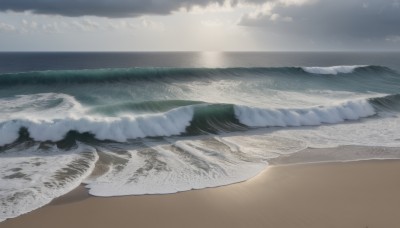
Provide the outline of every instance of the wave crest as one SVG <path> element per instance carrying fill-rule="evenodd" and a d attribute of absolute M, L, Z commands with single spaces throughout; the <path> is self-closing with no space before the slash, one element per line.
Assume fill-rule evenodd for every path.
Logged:
<path fill-rule="evenodd" d="M 165 136 L 178 135 L 185 132 L 186 127 L 190 124 L 193 116 L 193 109 L 189 107 L 181 107 L 183 108 L 174 109 L 165 113 L 145 115 L 133 117 L 107 118 L 92 118 L 88 117 L 82 118 L 70 118 L 50 120 L 32 120 L 26 119 L 12 120 L 0 123 L 0 146 L 11 143 L 18 139 L 19 135 L 18 131 L 22 128 L 26 128 L 30 137 L 36 141 L 60 141 L 71 131 L 75 131 L 79 133 L 90 133 L 100 140 L 112 140 L 122 142 L 131 139 L 148 137 Z"/>
<path fill-rule="evenodd" d="M 366 100 L 356 100 L 352 101 L 348 101 L 330 106 L 321 106 L 312 108 L 296 109 L 265 109 L 242 106 L 236 106 L 235 111 L 237 118 L 244 124 L 251 127 L 280 127 L 307 126 L 320 125 L 324 123 L 334 124 L 342 122 L 346 120 L 357 120 L 364 117 L 375 115 L 376 113 L 372 105 Z"/>
<path fill-rule="evenodd" d="M 353 73 L 355 69 L 360 68 L 367 67 L 369 66 L 363 65 L 356 65 L 352 66 L 340 66 L 322 67 L 302 67 L 302 69 L 306 72 L 314 74 L 328 74 L 332 75 L 343 74 Z"/>
<path fill-rule="evenodd" d="M 390 102 L 392 107 L 394 103 L 399 104 L 398 96 L 379 97 L 364 99 L 351 100 L 326 106 L 321 106 L 292 109 L 261 108 L 228 104 L 195 104 L 172 109 L 166 112 L 136 116 L 112 117 L 90 117 L 74 118 L 68 117 L 60 119 L 47 120 L 29 119 L 17 119 L 0 122 L 0 145 L 10 144 L 20 137 L 20 130 L 25 128 L 30 138 L 36 141 L 62 141 L 69 132 L 88 133 L 98 140 L 110 140 L 122 142 L 132 139 L 150 137 L 161 137 L 185 134 L 194 135 L 209 133 L 232 132 L 230 131 L 244 130 L 255 127 L 285 127 L 314 126 L 324 124 L 333 124 L 372 116 L 382 111 L 387 112 L 389 107 L 382 105 Z M 394 108 L 393 113 L 398 111 Z"/>

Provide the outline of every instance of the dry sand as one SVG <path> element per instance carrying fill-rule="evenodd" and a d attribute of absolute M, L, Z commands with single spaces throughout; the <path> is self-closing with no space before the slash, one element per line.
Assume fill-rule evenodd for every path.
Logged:
<path fill-rule="evenodd" d="M 93 227 L 97 228 L 154 227 L 199 227 L 203 228 L 224 227 L 303 228 L 323 228 L 327 227 L 354 228 L 391 228 L 400 227 L 400 161 L 396 160 L 388 161 L 368 161 L 341 163 L 333 163 L 298 165 L 272 166 L 256 177 L 245 182 L 223 187 L 191 191 L 176 194 L 164 195 L 136 196 L 105 198 L 89 197 L 82 187 L 65 196 L 55 200 L 52 204 L 25 215 L 0 223 L 0 228 L 21 228 L 25 227 L 34 228 L 70 228 Z"/>

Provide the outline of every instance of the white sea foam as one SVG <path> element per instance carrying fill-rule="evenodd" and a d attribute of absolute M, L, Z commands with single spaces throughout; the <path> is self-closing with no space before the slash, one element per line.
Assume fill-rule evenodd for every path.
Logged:
<path fill-rule="evenodd" d="M 149 137 L 178 135 L 185 132 L 187 127 L 191 124 L 195 110 L 195 106 L 187 106 L 170 110 L 164 113 L 141 115 L 137 116 L 109 117 L 88 116 L 79 118 L 73 117 L 68 117 L 61 119 L 57 119 L 43 120 L 34 118 L 30 118 L 11 120 L 0 122 L 0 145 L 10 144 L 18 138 L 19 129 L 26 128 L 32 138 L 36 141 L 61 141 L 69 131 L 76 131 L 80 133 L 90 133 L 100 140 L 111 140 L 122 142 L 132 139 Z M 327 106 L 321 106 L 305 108 L 291 109 L 269 109 L 235 105 L 234 110 L 236 117 L 241 123 L 250 127 L 287 127 L 310 126 L 320 125 L 326 123 L 332 124 L 342 122 L 346 120 L 355 120 L 376 114 L 374 109 L 367 99 L 358 99 L 334 104 Z M 204 108 L 208 105 L 200 105 L 200 108 Z"/>
<path fill-rule="evenodd" d="M 267 129 L 267 128 L 252 130 L 245 133 L 232 133 L 222 136 L 222 140 L 229 142 L 234 148 L 238 148 L 242 151 L 248 153 L 274 153 L 275 157 L 285 156 L 296 153 L 306 148 L 333 148 L 346 145 L 376 147 L 383 147 L 400 148 L 400 118 L 395 116 L 390 117 L 366 119 L 355 122 L 331 125 L 323 125 L 315 127 L 280 128 L 279 130 L 273 128 Z M 337 155 L 331 154 L 317 154 L 312 158 L 306 156 L 302 158 L 301 153 L 295 158 L 303 163 L 323 161 L 350 161 L 380 159 L 400 159 L 400 149 L 381 150 L 359 150 L 349 153 L 342 153 Z"/>
<path fill-rule="evenodd" d="M 79 118 L 69 117 L 58 119 L 43 120 L 34 118 L 30 118 L 11 120 L 0 122 L 0 145 L 10 144 L 18 138 L 18 133 L 20 128 L 26 128 L 32 138 L 36 141 L 61 141 L 69 131 L 76 131 L 80 133 L 90 133 L 100 140 L 112 140 L 120 142 L 124 142 L 129 139 L 162 136 L 167 136 L 178 135 L 185 132 L 187 127 L 191 124 L 195 110 L 195 106 L 187 106 L 170 110 L 164 113 L 119 117 L 104 117 L 88 116 Z M 376 112 L 366 99 L 360 99 L 335 104 L 328 106 L 320 106 L 308 108 L 290 109 L 267 109 L 236 105 L 234 109 L 236 117 L 241 123 L 251 127 L 287 127 L 320 125 L 326 123 L 332 124 L 342 122 L 346 120 L 355 120 L 374 115 Z M 207 106 L 201 104 L 199 108 L 204 108 Z"/>
<path fill-rule="evenodd" d="M 377 114 L 370 103 L 364 99 L 348 101 L 329 106 L 319 106 L 310 108 L 296 109 L 264 109 L 245 106 L 235 106 L 235 114 L 241 123 L 251 127 L 280 127 L 307 126 L 320 125 L 324 123 L 334 124 L 342 122 L 346 120 L 355 120 Z"/>
<path fill-rule="evenodd" d="M 41 94 L 22 95 L 12 96 L 14 97 L 2 98 L 0 100 L 0 120 L 4 120 L 24 118 L 28 116 L 32 119 L 59 118 L 64 118 L 72 116 L 82 115 L 85 110 L 79 102 L 75 98 L 71 96 L 66 94 L 56 93 L 39 93 Z"/>
<path fill-rule="evenodd" d="M 340 66 L 322 67 L 302 67 L 303 70 L 309 73 L 316 74 L 328 74 L 335 75 L 341 73 L 345 74 L 347 73 L 351 73 L 356 69 L 361 67 L 365 67 L 365 65 L 355 65 L 353 66 Z"/>
<path fill-rule="evenodd" d="M 111 164 L 110 170 L 103 175 L 86 180 L 87 186 L 90 194 L 97 196 L 135 195 L 146 194 L 159 194 L 172 193 L 194 189 L 199 189 L 230 184 L 246 180 L 256 175 L 267 166 L 264 156 L 257 156 L 251 153 L 246 153 L 230 151 L 229 147 L 211 138 L 204 140 L 187 138 L 183 140 L 171 140 L 168 142 L 147 142 L 146 147 L 140 148 L 132 148 L 126 147 L 126 154 L 121 158 L 126 160 L 117 164 Z M 102 151 L 109 156 L 121 156 L 109 151 Z"/>
<path fill-rule="evenodd" d="M 9 186 L 0 190 L 0 198 L 4 200 L 17 194 L 18 198 L 12 206 L 1 208 L 3 215 L 0 220 L 17 216 L 44 205 L 54 198 L 69 191 L 83 181 L 92 195 L 101 196 L 135 195 L 142 194 L 161 194 L 226 185 L 246 180 L 256 175 L 266 167 L 269 159 L 286 156 L 308 147 L 331 147 L 344 145 L 400 146 L 399 133 L 400 119 L 395 117 L 388 118 L 376 118 L 344 124 L 324 125 L 313 128 L 304 127 L 272 129 L 260 129 L 247 132 L 226 134 L 220 136 L 176 137 L 161 139 L 144 139 L 139 141 L 124 143 L 107 143 L 96 145 L 96 152 L 89 146 L 79 145 L 77 150 L 66 152 L 53 146 L 45 151 L 37 147 L 27 150 L 19 148 L 14 148 L 6 153 L 0 154 L 0 186 Z M 59 171 L 76 161 L 83 158 L 90 165 L 68 180 L 65 184 L 60 184 L 55 177 Z M 393 152 L 387 153 L 383 152 L 377 153 L 371 152 L 360 154 L 354 153 L 348 156 L 341 156 L 340 160 L 399 158 L 400 154 Z M 344 113 L 353 117 L 355 112 L 361 115 L 365 102 L 357 101 L 340 103 L 333 107 L 347 108 L 354 107 Z M 83 180 L 91 171 L 98 157 L 102 168 L 107 167 L 103 173 L 95 172 L 93 176 Z M 306 114 L 307 110 L 302 109 L 299 113 Z M 362 107 L 355 108 L 354 102 Z M 48 182 L 57 183 L 53 185 L 45 184 Z M 328 119 L 328 115 L 321 115 Z"/>
<path fill-rule="evenodd" d="M 130 139 L 158 136 L 165 136 L 178 135 L 184 132 L 192 119 L 193 115 L 193 107 L 188 106 L 171 110 L 165 113 L 157 114 L 151 114 L 139 116 L 110 118 L 102 117 L 85 117 L 77 118 L 69 117 L 61 119 L 44 120 L 27 118 L 23 119 L 10 120 L 0 123 L 0 145 L 8 144 L 14 142 L 18 137 L 18 132 L 20 128 L 26 128 L 33 139 L 37 141 L 58 141 L 63 139 L 69 131 L 76 131 L 80 133 L 92 133 L 97 139 L 104 140 L 114 140 L 119 142 L 123 142 Z"/>
<path fill-rule="evenodd" d="M 108 196 L 175 193 L 176 192 L 230 184 L 246 180 L 256 175 L 267 166 L 269 160 L 283 156 L 288 156 L 309 147 L 335 147 L 341 145 L 400 146 L 399 136 L 399 118 L 386 118 L 382 119 L 369 119 L 349 124 L 324 125 L 311 129 L 306 127 L 274 129 L 261 129 L 238 133 L 232 133 L 219 136 L 206 136 L 178 138 L 168 138 L 157 141 L 144 140 L 144 145 L 137 147 L 131 144 L 110 146 L 111 151 L 103 151 L 110 156 L 120 157 L 116 159 L 107 159 L 112 161 L 121 160 L 125 161 L 111 164 L 109 170 L 102 175 L 91 178 L 85 181 L 90 194 L 97 196 Z M 346 155 L 336 156 L 321 155 L 320 159 L 337 159 L 334 161 L 350 161 L 364 159 L 387 159 L 400 158 L 400 154 L 394 150 L 377 152 L 360 150 L 356 153 Z M 117 151 L 126 150 L 125 154 L 111 152 L 118 147 Z"/>
<path fill-rule="evenodd" d="M 92 171 L 98 157 L 94 150 L 84 145 L 79 144 L 76 149 L 68 151 L 61 151 L 54 146 L 45 149 L 41 148 L 37 145 L 31 147 L 27 145 L 20 145 L 20 147 L 13 148 L 5 152 L 0 153 L 0 221 L 9 218 L 13 218 L 36 209 L 45 205 L 55 198 L 60 196 L 70 191 L 78 186 Z"/>

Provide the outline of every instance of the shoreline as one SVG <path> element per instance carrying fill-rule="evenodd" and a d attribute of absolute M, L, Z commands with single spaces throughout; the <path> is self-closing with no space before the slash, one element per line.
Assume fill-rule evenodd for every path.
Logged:
<path fill-rule="evenodd" d="M 13 219 L 8 219 L 0 224 L 1 228 L 26 227 L 40 228 L 53 227 L 130 227 L 134 226 L 143 227 L 270 227 L 278 228 L 283 227 L 320 227 L 394 227 L 400 223 L 400 218 L 397 214 L 400 209 L 400 198 L 397 194 L 400 190 L 400 160 L 370 160 L 368 161 L 338 162 L 303 164 L 272 165 L 255 177 L 247 181 L 225 186 L 161 195 L 120 196 L 116 197 L 98 197 L 90 196 L 82 185 L 71 192 L 54 200 L 48 205 Z"/>
<path fill-rule="evenodd" d="M 375 161 L 396 160 L 400 160 L 400 148 L 398 147 L 367 146 L 349 145 L 344 145 L 330 148 L 313 148 L 309 147 L 297 152 L 285 155 L 283 154 L 276 158 L 268 159 L 269 165 L 303 165 L 314 164 L 337 163 L 357 162 L 362 161 Z"/>

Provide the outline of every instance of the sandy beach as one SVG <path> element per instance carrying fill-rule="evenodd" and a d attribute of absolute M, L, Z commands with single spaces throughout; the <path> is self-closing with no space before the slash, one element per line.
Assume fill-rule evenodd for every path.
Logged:
<path fill-rule="evenodd" d="M 14 219 L 10 219 L 0 224 L 1 228 L 16 228 L 27 227 L 36 228 L 57 227 L 61 228 L 82 227 L 176 227 L 228 227 L 315 228 L 331 227 L 352 228 L 397 227 L 400 222 L 400 182 L 399 178 L 400 170 L 400 160 L 385 160 L 383 161 L 363 161 L 342 163 L 338 162 L 332 163 L 297 165 L 275 165 L 268 168 L 258 176 L 246 182 L 215 188 L 196 190 L 174 194 L 118 197 L 104 198 L 89 196 L 82 186 L 70 193 L 54 201 L 49 205 Z"/>

